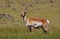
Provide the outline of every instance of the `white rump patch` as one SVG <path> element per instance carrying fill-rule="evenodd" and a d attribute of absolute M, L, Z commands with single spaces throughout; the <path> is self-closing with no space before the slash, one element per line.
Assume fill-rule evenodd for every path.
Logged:
<path fill-rule="evenodd" d="M 47 21 L 48 25 L 50 23 L 48 19 Z"/>

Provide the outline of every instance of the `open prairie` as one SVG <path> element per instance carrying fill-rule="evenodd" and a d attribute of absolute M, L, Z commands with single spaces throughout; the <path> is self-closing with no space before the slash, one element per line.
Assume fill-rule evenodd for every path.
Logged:
<path fill-rule="evenodd" d="M 60 39 L 60 0 L 0 0 L 0 14 L 2 14 L 4 15 L 0 15 L 0 39 Z M 34 30 L 33 34 L 29 34 L 29 30 L 28 27 L 26 27 L 21 17 L 20 18 L 21 12 L 26 6 L 27 8 L 27 13 L 28 17 L 34 17 L 41 18 L 45 18 L 49 20 L 50 20 L 49 29 L 50 32 L 47 34 L 46 34 L 41 30 L 43 29 L 34 29 Z"/>

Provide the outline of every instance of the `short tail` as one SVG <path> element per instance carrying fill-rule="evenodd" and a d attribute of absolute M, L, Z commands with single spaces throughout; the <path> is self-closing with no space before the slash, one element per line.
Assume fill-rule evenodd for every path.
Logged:
<path fill-rule="evenodd" d="M 50 22 L 48 19 L 47 21 L 48 25 Z"/>

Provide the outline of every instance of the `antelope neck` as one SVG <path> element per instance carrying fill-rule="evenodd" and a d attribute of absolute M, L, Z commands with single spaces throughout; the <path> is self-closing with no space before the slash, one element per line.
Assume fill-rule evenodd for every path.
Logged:
<path fill-rule="evenodd" d="M 26 22 L 26 17 L 27 19 L 26 15 L 24 16 L 23 17 L 24 22 Z"/>

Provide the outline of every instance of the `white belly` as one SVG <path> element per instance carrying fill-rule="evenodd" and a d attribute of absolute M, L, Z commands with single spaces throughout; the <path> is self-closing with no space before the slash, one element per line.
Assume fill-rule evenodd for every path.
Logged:
<path fill-rule="evenodd" d="M 42 24 L 42 22 L 32 22 L 32 23 L 34 26 L 35 27 L 41 26 Z"/>
<path fill-rule="evenodd" d="M 37 22 L 33 21 L 31 24 L 28 22 L 26 24 L 26 26 L 32 25 L 31 26 L 37 27 L 42 25 L 42 22 Z"/>

